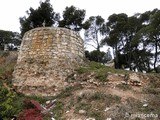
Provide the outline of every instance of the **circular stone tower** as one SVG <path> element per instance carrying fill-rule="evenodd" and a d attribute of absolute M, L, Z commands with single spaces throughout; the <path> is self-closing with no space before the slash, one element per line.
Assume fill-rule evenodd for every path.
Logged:
<path fill-rule="evenodd" d="M 13 75 L 13 86 L 14 84 L 16 90 L 27 95 L 33 95 L 52 96 L 56 95 L 56 93 L 63 89 L 67 86 L 67 82 L 65 82 L 66 77 L 78 66 L 83 63 L 84 54 L 84 50 L 83 41 L 80 37 L 79 34 L 73 31 L 64 28 L 42 27 L 40 28 L 36 28 L 26 32 L 23 38 L 21 46 L 18 57 L 17 63 L 14 70 Z"/>

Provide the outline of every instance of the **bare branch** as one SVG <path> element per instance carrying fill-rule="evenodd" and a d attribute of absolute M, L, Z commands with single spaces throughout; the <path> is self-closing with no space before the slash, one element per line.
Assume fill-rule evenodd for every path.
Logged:
<path fill-rule="evenodd" d="M 84 43 L 87 45 L 89 45 L 96 49 L 98 48 L 93 45 L 88 43 Z"/>

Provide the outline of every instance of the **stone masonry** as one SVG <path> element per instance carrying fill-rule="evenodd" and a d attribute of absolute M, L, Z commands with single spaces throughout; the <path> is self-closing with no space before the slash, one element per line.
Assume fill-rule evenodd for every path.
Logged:
<path fill-rule="evenodd" d="M 33 95 L 52 96 L 56 95 L 59 91 L 63 89 L 68 85 L 65 81 L 66 77 L 78 66 L 81 64 L 83 64 L 84 52 L 83 40 L 80 38 L 79 34 L 73 31 L 63 28 L 43 27 L 39 27 L 41 28 L 36 28 L 29 31 L 25 33 L 21 46 L 18 57 L 17 63 L 14 70 L 13 75 L 13 84 L 16 90 L 27 95 Z"/>

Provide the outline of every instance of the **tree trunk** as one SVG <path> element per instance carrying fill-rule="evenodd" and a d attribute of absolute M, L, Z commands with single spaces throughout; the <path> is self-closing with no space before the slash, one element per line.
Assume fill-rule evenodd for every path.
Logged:
<path fill-rule="evenodd" d="M 96 35 L 95 41 L 96 40 L 97 47 L 97 51 L 100 53 L 100 45 L 98 39 L 98 29 L 97 31 L 95 27 L 95 32 L 96 30 L 95 34 L 96 32 L 95 36 Z M 98 62 L 101 62 L 100 57 L 101 57 L 100 54 L 97 56 L 98 58 Z"/>
<path fill-rule="evenodd" d="M 158 52 L 158 43 L 157 45 L 158 41 L 156 39 L 155 42 L 155 53 L 154 58 L 155 56 L 154 65 L 154 69 L 156 73 L 158 72 L 156 68 L 157 58 L 158 54 L 157 56 Z"/>
<path fill-rule="evenodd" d="M 114 62 L 115 64 L 115 68 L 118 69 L 120 68 L 118 55 L 118 52 L 117 43 L 114 48 L 115 48 L 115 58 Z"/>

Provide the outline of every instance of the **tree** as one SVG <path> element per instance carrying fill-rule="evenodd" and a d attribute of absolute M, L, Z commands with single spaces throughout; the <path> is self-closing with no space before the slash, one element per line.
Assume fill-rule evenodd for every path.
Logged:
<path fill-rule="evenodd" d="M 19 33 L 15 32 L 9 31 L 0 30 L 0 49 L 3 50 L 4 50 L 4 45 L 7 44 L 8 46 L 9 43 L 15 45 L 13 46 L 17 46 L 20 45 L 21 41 L 21 37 Z"/>
<path fill-rule="evenodd" d="M 123 41 L 125 37 L 124 38 L 125 30 L 125 25 L 126 25 L 128 20 L 128 16 L 126 14 L 122 13 L 123 14 L 114 14 L 110 16 L 109 15 L 108 22 L 106 24 L 107 29 L 105 30 L 107 30 L 106 33 L 106 37 L 102 40 L 102 44 L 108 43 L 106 44 L 110 46 L 111 46 L 115 52 L 115 67 L 117 68 L 121 68 L 119 64 L 119 59 L 118 57 L 121 51 L 122 51 L 123 45 L 124 47 Z"/>
<path fill-rule="evenodd" d="M 26 12 L 28 16 L 29 17 L 23 16 L 25 17 L 20 17 L 21 31 L 21 35 L 23 36 L 25 32 L 33 28 L 44 26 L 43 25 L 44 22 L 45 26 L 51 26 L 56 23 L 57 20 L 58 22 L 59 18 L 59 14 L 54 12 L 54 11 L 51 4 L 50 5 L 50 0 L 46 0 L 45 2 L 40 2 L 40 6 L 36 9 L 33 9 L 32 7 Z"/>
<path fill-rule="evenodd" d="M 138 50 L 138 46 L 140 42 L 139 40 L 135 38 L 135 36 L 139 30 L 143 27 L 142 23 L 139 18 L 140 14 L 136 14 L 130 17 L 128 17 L 128 19 L 125 26 L 124 25 L 123 39 L 121 40 L 123 47 L 122 51 L 123 51 L 124 54 L 126 54 L 126 60 L 125 58 L 127 65 L 125 65 L 131 69 L 129 70 L 133 69 L 132 66 L 132 64 L 136 64 L 134 65 L 138 67 L 140 66 L 137 66 L 138 62 L 137 60 L 139 56 L 137 58 L 134 56 L 138 56 L 135 54 L 138 54 L 134 51 L 138 51 L 137 48 Z"/>
<path fill-rule="evenodd" d="M 85 38 L 85 42 L 87 45 L 91 45 L 93 47 L 98 51 L 100 51 L 100 44 L 99 35 L 103 35 L 105 28 L 104 30 L 105 26 L 105 20 L 100 16 L 91 16 L 91 18 L 90 16 L 88 20 L 86 20 L 86 21 L 83 25 L 84 30 L 85 28 L 85 35 L 84 33 Z"/>
<path fill-rule="evenodd" d="M 146 14 L 140 15 L 142 14 L 136 14 L 130 17 L 123 13 L 119 14 L 115 14 L 111 15 L 108 19 L 107 25 L 108 29 L 107 30 L 108 33 L 104 40 L 101 42 L 106 43 L 111 46 L 112 46 L 115 52 L 115 67 L 118 68 L 122 68 L 122 66 L 124 66 L 130 68 L 130 70 L 133 70 L 133 65 L 134 63 L 134 67 L 141 71 L 145 69 L 150 69 L 149 66 L 149 55 L 152 55 L 150 54 L 149 54 L 145 47 L 143 48 L 141 48 L 141 44 L 145 45 L 146 43 L 145 39 L 141 39 L 137 38 L 137 35 L 140 30 L 144 27 L 146 26 L 148 18 Z M 146 66 L 147 64 L 147 67 L 143 67 Z"/>
<path fill-rule="evenodd" d="M 114 14 L 110 16 L 109 15 L 108 21 L 106 24 L 107 29 L 106 33 L 106 37 L 102 40 L 102 44 L 106 44 L 114 48 L 115 54 L 115 67 L 118 68 L 122 68 L 122 65 L 124 65 L 132 70 L 134 65 L 134 69 L 136 68 L 140 71 L 146 70 L 144 71 L 149 72 L 152 70 L 151 66 L 153 66 L 155 71 L 158 72 L 158 64 L 160 61 L 160 20 L 160 10 L 156 9 L 152 10 L 154 11 L 148 11 L 144 13 L 140 14 L 138 13 L 130 17 L 123 13 L 121 14 Z"/>
<path fill-rule="evenodd" d="M 150 52 L 153 51 L 155 51 L 151 53 L 154 54 L 152 60 L 153 62 L 154 60 L 153 65 L 154 69 L 157 73 L 158 72 L 157 69 L 157 63 L 159 59 L 158 59 L 160 56 L 160 51 L 159 53 L 160 49 L 160 20 L 159 22 L 160 16 L 160 10 L 156 9 L 152 10 L 154 11 L 150 11 L 146 12 L 146 15 L 148 15 L 148 24 L 142 29 L 141 30 L 139 34 L 140 34 L 140 39 L 146 38 L 144 39 L 146 39 L 147 47 L 150 51 Z"/>
<path fill-rule="evenodd" d="M 112 57 L 111 52 L 109 47 L 107 51 L 105 54 L 102 59 L 102 62 L 105 63 L 106 63 L 112 60 Z"/>
<path fill-rule="evenodd" d="M 144 69 L 146 72 L 150 72 L 151 70 L 150 66 L 151 62 L 150 59 L 152 56 L 152 55 L 149 49 L 148 42 L 148 38 L 144 32 L 144 28 L 145 29 L 147 25 L 148 26 L 150 19 L 149 21 L 149 16 L 150 12 L 146 11 L 148 12 L 143 13 L 138 15 L 138 17 L 135 16 L 137 20 L 134 20 L 136 21 L 132 23 L 136 24 L 131 26 L 134 26 L 134 30 L 132 30 L 134 34 L 134 36 L 132 38 L 131 44 L 132 54 L 134 61 L 133 61 L 137 69 L 142 72 Z"/>
<path fill-rule="evenodd" d="M 63 18 L 60 22 L 59 20 L 59 27 L 64 27 L 75 31 L 79 31 L 81 30 L 83 25 L 82 22 L 84 21 L 85 15 L 85 10 L 83 9 L 79 9 L 73 6 L 69 6 L 71 7 L 66 7 L 64 11 L 63 12 Z"/>
<path fill-rule="evenodd" d="M 85 51 L 85 55 L 88 60 L 98 62 L 103 62 L 103 58 L 105 54 L 105 52 L 97 51 L 98 50 L 94 50 L 90 52 L 89 51 Z"/>

